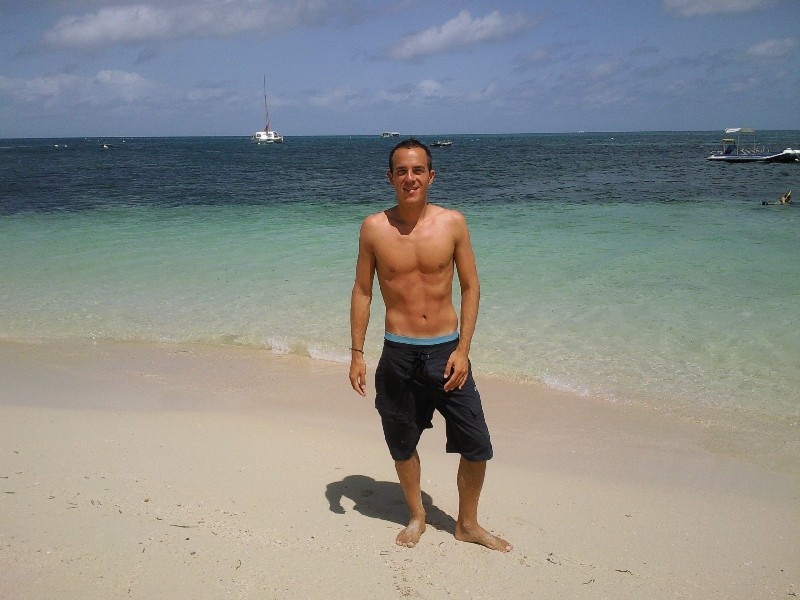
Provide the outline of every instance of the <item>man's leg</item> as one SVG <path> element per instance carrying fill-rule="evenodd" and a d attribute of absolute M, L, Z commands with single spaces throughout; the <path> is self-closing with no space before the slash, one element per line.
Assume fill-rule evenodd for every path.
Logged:
<path fill-rule="evenodd" d="M 462 456 L 460 461 L 457 478 L 457 484 L 459 495 L 459 514 L 455 532 L 456 539 L 463 541 L 481 544 L 489 548 L 507 552 L 511 550 L 512 546 L 504 540 L 491 534 L 479 525 L 477 519 L 478 504 L 485 476 L 486 466 L 486 461 L 476 462 L 470 462 Z"/>
<path fill-rule="evenodd" d="M 419 454 L 415 451 L 413 456 L 409 459 L 404 461 L 395 461 L 396 471 L 410 511 L 410 520 L 408 526 L 399 533 L 396 540 L 397 545 L 409 547 L 414 547 L 425 530 L 425 512 L 421 497 L 421 468 Z"/>

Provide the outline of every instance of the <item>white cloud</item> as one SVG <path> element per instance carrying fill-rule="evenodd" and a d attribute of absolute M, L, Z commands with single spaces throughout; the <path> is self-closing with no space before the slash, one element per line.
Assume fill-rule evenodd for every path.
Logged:
<path fill-rule="evenodd" d="M 592 70 L 590 76 L 592 80 L 605 80 L 610 78 L 622 70 L 623 64 L 619 59 L 611 62 L 602 63 L 595 66 Z"/>
<path fill-rule="evenodd" d="M 629 52 L 629 56 L 636 57 L 655 54 L 659 53 L 659 48 L 656 46 L 647 44 L 643 42 L 638 46 Z"/>
<path fill-rule="evenodd" d="M 392 60 L 417 60 L 423 57 L 465 48 L 481 43 L 505 41 L 528 30 L 538 23 L 521 13 L 513 15 L 503 15 L 496 10 L 482 18 L 473 18 L 468 11 L 462 11 L 458 16 L 446 22 L 440 27 L 435 26 L 422 31 L 404 36 L 393 45 L 387 49 L 386 54 Z"/>
<path fill-rule="evenodd" d="M 489 85 L 482 89 L 468 93 L 466 99 L 472 102 L 478 102 L 491 99 L 495 96 L 499 89 L 497 82 L 493 81 Z"/>
<path fill-rule="evenodd" d="M 774 39 L 767 40 L 750 46 L 746 52 L 748 57 L 759 59 L 775 59 L 785 57 L 792 53 L 798 45 L 798 38 L 787 38 L 782 40 Z"/>
<path fill-rule="evenodd" d="M 0 96 L 5 96 L 24 103 L 34 103 L 49 106 L 60 106 L 86 103 L 95 106 L 119 103 L 132 103 L 151 97 L 157 90 L 157 86 L 136 73 L 113 70 L 103 70 L 90 77 L 66 74 L 28 79 L 17 79 L 0 77 Z"/>
<path fill-rule="evenodd" d="M 611 61 L 598 64 L 589 70 L 581 66 L 572 68 L 562 73 L 561 78 L 564 81 L 582 82 L 586 83 L 601 82 L 607 83 L 615 76 L 623 72 L 627 64 L 618 59 Z"/>
<path fill-rule="evenodd" d="M 427 79 L 420 82 L 417 87 L 417 91 L 420 96 L 424 98 L 431 98 L 429 97 L 440 98 L 447 95 L 445 88 L 441 83 L 431 79 Z"/>
<path fill-rule="evenodd" d="M 101 70 L 93 75 L 61 74 L 43 77 L 21 78 L 9 78 L 0 76 L 0 106 L 11 107 L 16 105 L 16 110 L 31 111 L 44 115 L 54 112 L 89 116 L 91 120 L 102 120 L 112 114 L 130 114 L 137 113 L 147 118 L 176 112 L 191 112 L 201 105 L 203 111 L 219 109 L 223 114 L 243 107 L 249 108 L 251 99 L 230 91 L 227 82 L 208 82 L 182 89 L 148 79 L 138 73 L 118 70 Z M 223 108 L 233 105 L 236 109 Z"/>
<path fill-rule="evenodd" d="M 326 17 L 327 3 L 323 0 L 208 0 L 171 7 L 164 7 L 153 4 L 108 7 L 85 15 L 63 17 L 43 35 L 42 45 L 49 48 L 70 48 L 85 49 L 120 44 L 149 42 L 194 37 L 226 37 L 246 33 L 268 34 L 305 24 L 322 22 Z"/>
<path fill-rule="evenodd" d="M 748 77 L 741 77 L 736 80 L 730 82 L 730 91 L 736 93 L 741 93 L 752 90 L 757 90 L 762 87 L 763 79 L 755 75 L 752 75 Z"/>
<path fill-rule="evenodd" d="M 705 63 L 704 58 L 694 57 L 677 57 L 675 58 L 668 58 L 662 59 L 652 64 L 636 69 L 635 76 L 638 79 L 646 79 L 657 78 L 672 72 L 676 71 L 685 73 L 692 69 L 700 67 Z"/>
<path fill-rule="evenodd" d="M 764 8 L 772 4 L 772 0 L 663 0 L 662 5 L 665 11 L 685 17 L 699 16 L 719 14 L 728 14 L 745 12 Z"/>
<path fill-rule="evenodd" d="M 513 62 L 517 64 L 517 70 L 524 70 L 536 66 L 540 66 L 548 64 L 552 61 L 553 48 L 546 46 L 540 46 L 525 54 L 516 56 Z"/>
<path fill-rule="evenodd" d="M 663 88 L 663 92 L 669 96 L 678 97 L 682 97 L 705 87 L 705 82 L 698 80 L 687 81 L 681 78 L 670 83 Z"/>
<path fill-rule="evenodd" d="M 481 102 L 490 98 L 496 93 L 498 86 L 494 81 L 482 89 L 461 89 L 450 87 L 447 80 L 424 79 L 416 83 L 404 83 L 389 89 L 378 89 L 343 87 L 326 91 L 318 90 L 307 90 L 301 103 L 316 108 L 325 108 L 339 111 L 381 108 L 385 109 L 386 105 L 418 106 L 445 103 Z"/>
<path fill-rule="evenodd" d="M 335 107 L 345 105 L 349 105 L 363 101 L 363 94 L 358 90 L 349 87 L 345 87 L 325 92 L 314 92 L 309 94 L 308 101 L 309 105 L 316 107 Z"/>

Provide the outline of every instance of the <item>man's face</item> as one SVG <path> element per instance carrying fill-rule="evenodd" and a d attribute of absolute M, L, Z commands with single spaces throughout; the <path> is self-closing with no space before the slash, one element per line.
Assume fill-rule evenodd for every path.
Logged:
<path fill-rule="evenodd" d="M 426 201 L 428 187 L 434 178 L 435 172 L 427 168 L 427 155 L 423 148 L 400 148 L 393 154 L 393 171 L 387 171 L 387 178 L 396 190 L 398 203 L 405 202 L 411 202 Z"/>

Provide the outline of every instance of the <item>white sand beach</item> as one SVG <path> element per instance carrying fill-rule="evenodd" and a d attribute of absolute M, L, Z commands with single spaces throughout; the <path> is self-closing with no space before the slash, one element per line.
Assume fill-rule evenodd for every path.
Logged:
<path fill-rule="evenodd" d="M 7 599 L 210 598 L 309 599 L 439 598 L 796 598 L 800 581 L 800 482 L 796 464 L 774 469 L 709 452 L 702 425 L 646 410 L 597 402 L 538 386 L 477 378 L 495 447 L 481 501 L 481 524 L 515 545 L 508 555 L 454 540 L 452 533 L 457 510 L 455 475 L 458 457 L 444 453 L 444 426 L 439 417 L 420 445 L 429 527 L 416 549 L 400 548 L 393 541 L 408 515 L 372 402 L 373 388 L 364 400 L 350 389 L 345 365 L 240 348 L 96 342 L 0 343 L 0 597 Z"/>

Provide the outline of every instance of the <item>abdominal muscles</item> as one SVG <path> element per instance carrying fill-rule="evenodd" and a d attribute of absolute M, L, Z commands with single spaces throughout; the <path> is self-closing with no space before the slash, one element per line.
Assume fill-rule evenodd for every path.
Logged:
<path fill-rule="evenodd" d="M 452 333 L 458 329 L 458 317 L 452 302 L 452 272 L 446 273 L 424 274 L 417 272 L 386 279 L 379 277 L 381 291 L 386 307 L 386 317 L 385 326 L 387 332 L 412 337 L 435 337 Z"/>

